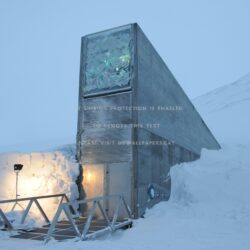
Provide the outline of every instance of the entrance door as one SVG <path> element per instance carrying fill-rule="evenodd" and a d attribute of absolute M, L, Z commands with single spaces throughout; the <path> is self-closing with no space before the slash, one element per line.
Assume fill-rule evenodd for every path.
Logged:
<path fill-rule="evenodd" d="M 125 199 L 126 202 L 130 207 L 131 203 L 131 181 L 132 177 L 131 172 L 131 163 L 129 162 L 120 162 L 122 163 L 117 163 L 107 164 L 106 179 L 106 193 L 107 195 L 116 194 L 122 195 Z M 106 208 L 109 215 L 109 217 L 113 215 L 117 200 L 110 199 L 106 206 Z M 127 215 L 124 209 L 123 205 L 122 204 L 120 212 L 120 217 L 126 216 L 127 218 Z"/>
<path fill-rule="evenodd" d="M 131 203 L 131 177 L 132 179 L 131 170 L 131 162 L 122 162 L 120 163 L 96 164 L 85 164 L 83 167 L 83 187 L 85 194 L 85 198 L 94 198 L 100 196 L 116 194 L 122 195 L 125 199 L 126 202 L 130 207 Z M 109 199 L 102 203 L 109 216 L 112 217 L 118 200 L 116 199 Z M 127 215 L 122 204 L 120 212 L 120 217 L 127 216 Z M 86 211 L 89 211 L 91 204 L 88 204 Z M 100 216 L 99 210 L 97 210 L 95 215 Z"/>

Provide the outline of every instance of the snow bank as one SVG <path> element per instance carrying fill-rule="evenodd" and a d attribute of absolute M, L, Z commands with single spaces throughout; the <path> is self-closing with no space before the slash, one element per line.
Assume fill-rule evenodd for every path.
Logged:
<path fill-rule="evenodd" d="M 250 220 L 250 186 L 249 182 L 250 174 L 250 147 L 242 145 L 233 146 L 221 145 L 224 147 L 219 151 L 213 151 L 203 150 L 201 159 L 191 163 L 183 163 L 173 168 L 171 174 L 173 181 L 173 191 L 171 201 L 181 205 L 185 204 L 194 206 L 199 205 L 202 214 L 208 206 L 210 214 L 212 210 L 213 216 L 218 216 L 218 219 L 222 217 L 226 217 L 230 219 L 236 219 L 239 217 L 248 217 Z M 200 205 L 204 206 L 202 209 Z"/>
<path fill-rule="evenodd" d="M 78 198 L 78 190 L 75 182 L 79 173 L 79 167 L 74 158 L 75 152 L 74 146 L 69 145 L 56 150 L 53 152 L 34 153 L 26 154 L 0 154 L 0 178 L 1 182 L 0 195 L 0 199 L 10 199 L 15 198 L 15 174 L 13 170 L 13 165 L 16 163 L 20 163 L 24 165 L 23 169 L 19 175 L 19 191 L 20 197 L 27 197 L 62 193 L 66 193 L 71 200 L 74 200 Z M 43 206 L 50 217 L 54 215 L 60 198 L 53 198 L 51 199 L 41 200 L 39 201 Z M 10 210 L 13 204 L 9 204 L 2 207 L 7 211 Z M 33 204 L 33 211 L 34 215 L 38 215 L 38 211 Z M 26 203 L 22 203 L 24 207 L 27 202 Z"/>
<path fill-rule="evenodd" d="M 226 85 L 194 99 L 193 102 L 195 106 L 200 113 L 204 120 L 215 136 L 220 142 L 227 143 L 241 143 L 250 144 L 250 135 L 249 131 L 250 125 L 250 117 L 249 113 L 250 101 L 250 74 L 249 74 L 231 84 Z"/>

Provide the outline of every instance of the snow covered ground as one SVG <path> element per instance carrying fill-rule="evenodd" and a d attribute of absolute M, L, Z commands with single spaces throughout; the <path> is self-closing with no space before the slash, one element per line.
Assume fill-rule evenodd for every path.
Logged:
<path fill-rule="evenodd" d="M 193 100 L 194 104 L 217 139 L 221 142 L 232 144 L 233 143 L 241 143 L 249 144 L 250 140 L 250 132 L 249 134 L 250 123 L 250 74 L 249 74 L 236 81 L 232 83 L 216 89 Z"/>
<path fill-rule="evenodd" d="M 218 151 L 203 150 L 201 158 L 195 162 L 181 164 L 172 168 L 171 173 L 173 184 L 171 199 L 167 202 L 162 202 L 147 212 L 145 218 L 136 220 L 132 229 L 117 232 L 102 239 L 84 242 L 77 242 L 73 240 L 59 243 L 51 241 L 46 247 L 40 242 L 36 242 L 25 240 L 17 240 L 9 239 L 7 232 L 0 232 L 0 249 L 19 249 L 20 245 L 24 249 L 56 249 L 65 250 L 70 248 L 79 250 L 84 249 L 92 250 L 97 249 L 156 250 L 160 249 L 179 250 L 250 250 L 250 139 L 248 131 L 250 120 L 248 109 L 250 105 L 250 76 L 247 76 L 239 81 L 216 90 L 194 100 L 194 102 L 202 116 L 221 143 L 222 149 Z"/>

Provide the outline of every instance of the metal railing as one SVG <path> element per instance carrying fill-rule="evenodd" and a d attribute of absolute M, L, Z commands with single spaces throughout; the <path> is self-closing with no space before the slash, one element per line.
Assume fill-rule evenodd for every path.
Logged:
<path fill-rule="evenodd" d="M 21 224 L 24 224 L 26 218 L 30 210 L 33 203 L 35 204 L 40 212 L 46 223 L 50 224 L 50 220 L 49 219 L 38 200 L 42 199 L 46 199 L 51 198 L 61 197 L 61 199 L 59 203 L 59 208 L 62 203 L 63 203 L 64 199 L 67 203 L 65 204 L 69 204 L 69 208 L 71 212 L 71 213 L 75 214 L 77 212 L 75 212 L 73 207 L 69 201 L 69 200 L 66 194 L 55 194 L 53 195 L 37 196 L 31 197 L 14 199 L 4 200 L 0 200 L 0 204 L 13 203 L 17 203 L 25 201 L 29 201 L 28 205 L 27 206 L 24 210 L 21 220 Z M 2 219 L 5 226 L 8 230 L 12 230 L 14 229 L 12 224 L 0 207 L 0 219 Z"/>
<path fill-rule="evenodd" d="M 98 197 L 92 199 L 88 199 L 80 200 L 76 201 L 78 205 L 86 204 L 89 203 L 93 203 L 89 210 L 87 218 L 83 228 L 82 233 L 79 229 L 70 211 L 70 203 L 61 203 L 52 221 L 44 241 L 45 244 L 50 240 L 53 235 L 54 230 L 56 229 L 56 225 L 58 224 L 60 215 L 64 212 L 75 233 L 75 236 L 79 238 L 80 240 L 84 240 L 97 237 L 97 236 L 106 232 L 111 232 L 115 231 L 120 228 L 127 226 L 132 225 L 132 217 L 130 209 L 126 203 L 123 196 L 119 195 L 110 195 L 106 196 Z M 99 209 L 106 223 L 105 227 L 94 232 L 89 232 L 90 227 L 97 208 Z M 116 205 L 114 209 L 113 214 L 110 219 L 102 204 L 103 201 L 112 200 L 110 199 L 117 200 Z M 128 217 L 119 222 L 117 221 L 119 214 L 122 205 Z"/>

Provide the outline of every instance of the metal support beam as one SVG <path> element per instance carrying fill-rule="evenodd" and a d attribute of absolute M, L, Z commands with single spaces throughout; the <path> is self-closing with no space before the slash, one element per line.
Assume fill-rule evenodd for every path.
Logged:
<path fill-rule="evenodd" d="M 103 216 L 111 230 L 113 231 L 113 228 L 111 223 L 106 212 L 103 208 L 100 202 L 101 201 L 97 201 L 97 204 Z"/>
<path fill-rule="evenodd" d="M 81 235 L 81 234 L 71 214 L 69 206 L 65 206 L 67 205 L 62 204 L 63 208 L 63 210 L 68 219 L 68 220 L 73 228 L 76 234 L 80 239 Z"/>
<path fill-rule="evenodd" d="M 93 204 L 90 210 L 89 215 L 88 217 L 82 233 L 81 239 L 84 240 L 86 237 L 87 232 L 88 232 L 92 219 L 94 215 L 95 210 L 97 206 L 97 201 L 93 201 Z"/>
<path fill-rule="evenodd" d="M 37 199 L 34 199 L 34 201 L 42 215 L 44 219 L 47 223 L 50 223 L 50 221 L 45 213 Z"/>
<path fill-rule="evenodd" d="M 69 208 L 72 214 L 76 215 L 77 213 L 74 208 L 70 201 L 69 202 L 69 198 L 65 195 L 63 197 L 66 201 L 67 203 L 71 203 L 70 204 Z"/>
<path fill-rule="evenodd" d="M 33 199 L 31 199 L 28 204 L 24 212 L 21 220 L 21 224 L 23 224 L 26 218 L 33 203 Z"/>
<path fill-rule="evenodd" d="M 63 208 L 61 203 L 53 219 L 49 228 L 46 236 L 44 242 L 45 244 L 50 240 L 51 236 L 54 231 L 56 225 L 61 214 Z"/>
<path fill-rule="evenodd" d="M 132 214 L 130 209 L 125 200 L 123 196 L 121 196 L 121 199 L 127 213 L 130 219 L 132 219 Z"/>
<path fill-rule="evenodd" d="M 6 228 L 9 230 L 12 230 L 13 229 L 12 225 L 7 218 L 4 213 L 1 209 L 0 207 L 0 216 L 2 219 Z"/>
<path fill-rule="evenodd" d="M 118 217 L 121 204 L 121 199 L 120 196 L 117 204 L 115 208 L 114 215 L 112 221 L 112 226 L 113 228 L 116 222 Z"/>

